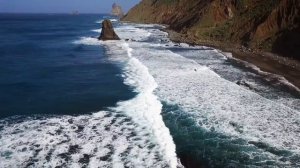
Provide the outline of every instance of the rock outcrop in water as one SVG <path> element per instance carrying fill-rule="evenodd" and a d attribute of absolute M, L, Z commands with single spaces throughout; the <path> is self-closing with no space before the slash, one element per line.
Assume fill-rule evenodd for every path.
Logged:
<path fill-rule="evenodd" d="M 101 40 L 120 40 L 120 39 L 116 33 L 115 32 L 113 28 L 112 22 L 109 20 L 107 19 L 103 21 L 102 24 L 102 30 L 100 35 L 98 39 Z"/>
<path fill-rule="evenodd" d="M 122 10 L 122 7 L 121 6 L 116 4 L 115 2 L 112 6 L 112 10 L 111 14 L 120 18 L 124 16 L 124 14 Z"/>
<path fill-rule="evenodd" d="M 284 56 L 292 57 L 300 60 L 300 0 L 142 0 L 138 5 L 133 8 L 124 16 L 122 20 L 127 21 L 149 23 L 157 23 L 170 25 L 170 29 L 180 33 L 188 39 L 197 43 L 220 44 L 224 47 L 229 44 L 232 46 L 244 46 L 255 50 L 272 52 Z"/>

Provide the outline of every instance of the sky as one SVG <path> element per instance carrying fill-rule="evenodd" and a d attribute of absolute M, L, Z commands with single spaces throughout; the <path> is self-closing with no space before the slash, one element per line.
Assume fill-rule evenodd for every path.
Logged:
<path fill-rule="evenodd" d="M 122 6 L 124 12 L 126 12 L 141 0 L 0 0 L 0 13 L 69 13 L 73 11 L 78 11 L 81 13 L 109 13 L 114 2 Z"/>

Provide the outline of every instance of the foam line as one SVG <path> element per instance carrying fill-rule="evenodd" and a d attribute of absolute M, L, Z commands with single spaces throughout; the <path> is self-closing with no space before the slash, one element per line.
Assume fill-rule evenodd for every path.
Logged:
<path fill-rule="evenodd" d="M 101 28 L 99 29 L 93 29 L 92 31 L 94 32 L 101 33 L 102 29 Z"/>
<path fill-rule="evenodd" d="M 132 117 L 133 120 L 143 126 L 148 128 L 152 132 L 154 137 L 161 148 L 161 153 L 168 161 L 170 167 L 177 168 L 177 160 L 175 148 L 175 145 L 168 129 L 165 125 L 162 118 L 160 114 L 162 109 L 162 105 L 155 95 L 153 93 L 157 86 L 157 84 L 154 79 L 149 73 L 147 68 L 142 63 L 132 56 L 132 48 L 129 47 L 128 43 L 123 43 L 122 46 L 126 51 L 129 58 L 126 63 L 124 75 L 125 79 L 124 83 L 135 88 L 135 90 L 138 94 L 135 98 L 129 101 L 122 102 L 118 103 L 118 105 L 114 110 L 126 112 L 127 115 Z"/>
<path fill-rule="evenodd" d="M 230 53 L 225 53 L 227 54 L 223 54 L 227 57 L 243 64 L 247 67 L 250 68 L 255 71 L 259 74 L 263 75 L 264 76 L 270 80 L 272 80 L 274 79 L 285 85 L 299 93 L 300 93 L 300 89 L 296 86 L 291 83 L 284 77 L 280 75 L 270 73 L 263 71 L 258 67 L 255 65 L 245 61 L 241 60 L 237 58 L 232 57 L 232 54 Z"/>
<path fill-rule="evenodd" d="M 155 93 L 160 99 L 169 103 L 178 105 L 186 112 L 191 114 L 197 121 L 200 127 L 210 130 L 212 129 L 223 134 L 235 137 L 239 137 L 251 141 L 259 141 L 280 149 L 292 151 L 296 153 L 300 153 L 300 139 L 298 131 L 299 125 L 300 112 L 278 103 L 265 98 L 257 94 L 234 83 L 221 78 L 214 72 L 205 66 L 200 65 L 194 61 L 172 52 L 165 48 L 164 44 L 159 45 L 146 42 L 129 42 L 132 49 L 132 56 L 138 59 L 144 65 L 148 68 L 149 72 L 155 79 L 158 85 Z M 152 33 L 150 38 L 162 39 L 163 33 Z M 152 30 L 147 27 L 148 32 Z"/>
<path fill-rule="evenodd" d="M 197 123 L 199 127 L 235 138 L 241 138 L 248 141 L 261 142 L 277 149 L 282 150 L 287 150 L 298 156 L 300 153 L 300 147 L 299 124 L 300 112 L 285 105 L 273 101 L 263 97 L 252 91 L 222 78 L 208 67 L 201 65 L 195 61 L 170 51 L 167 47 L 180 48 L 190 48 L 186 45 L 176 45 L 171 42 L 164 43 L 161 39 L 167 39 L 166 34 L 154 28 L 130 25 L 127 24 L 116 29 L 118 35 L 131 39 L 136 39 L 140 41 L 129 41 L 128 44 L 117 45 L 111 41 L 109 47 L 110 59 L 118 61 L 123 60 L 126 65 L 125 72 L 136 73 L 131 75 L 125 73 L 125 82 L 129 85 L 134 87 L 139 94 L 136 98 L 140 100 L 139 95 L 142 94 L 154 103 L 154 98 L 150 96 L 153 91 L 159 100 L 164 101 L 170 104 L 178 105 L 182 111 L 191 115 Z M 157 86 L 155 87 L 148 81 L 143 81 L 146 74 L 139 75 L 138 71 L 134 70 L 138 65 L 130 67 L 131 62 L 138 62 L 133 59 L 137 59 L 143 66 L 147 67 L 148 74 L 153 77 Z M 207 58 L 218 56 L 224 60 L 227 58 L 220 56 L 220 52 L 216 50 L 206 50 L 203 47 L 189 47 L 195 49 L 199 48 L 202 52 L 197 52 Z M 134 112 L 126 112 L 127 115 L 138 116 L 133 118 L 139 118 L 142 126 L 148 117 L 144 114 Z M 280 161 L 280 158 L 269 152 L 270 160 Z M 124 55 L 121 50 L 125 50 L 126 54 L 129 58 L 128 62 L 124 61 Z M 171 156 L 169 160 L 175 161 L 174 156 Z M 155 43 L 147 41 L 150 37 Z M 145 120 L 140 119 L 141 116 L 145 116 Z M 215 58 L 210 61 L 220 61 Z M 143 88 L 142 83 L 144 83 L 147 88 Z M 137 38 L 136 32 L 140 32 Z M 174 150 L 162 150 L 160 151 L 172 151 Z M 147 32 L 151 32 L 150 36 Z M 126 45 L 130 44 L 130 48 Z M 148 101 L 143 100 L 149 104 Z M 145 94 L 150 92 L 151 94 Z"/>
<path fill-rule="evenodd" d="M 144 65 L 132 56 L 132 49 L 123 41 L 110 41 L 104 42 L 98 41 L 96 38 L 84 37 L 79 40 L 75 41 L 74 44 L 95 45 L 105 45 L 108 49 L 108 54 L 123 57 L 113 60 L 124 64 L 124 83 L 132 87 L 138 93 L 136 97 L 128 101 L 118 102 L 117 107 L 111 108 L 107 111 L 101 111 L 90 115 L 53 117 L 47 118 L 28 118 L 21 121 L 14 119 L 10 119 L 0 120 L 0 167 L 24 167 L 28 166 L 39 167 L 54 167 L 58 166 L 65 167 L 121 167 L 170 167 L 175 168 L 179 166 L 175 150 L 175 145 L 168 129 L 164 124 L 161 114 L 162 105 L 153 92 L 156 88 L 157 84 Z"/>
<path fill-rule="evenodd" d="M 119 41 L 113 41 L 99 42 L 98 40 L 91 38 L 83 38 L 80 40 L 75 42 L 76 44 L 97 45 L 101 44 L 106 46 L 108 50 L 107 52 L 111 60 L 121 62 L 124 64 L 123 71 L 124 83 L 132 87 L 138 94 L 136 97 L 130 100 L 122 102 L 119 102 L 115 108 L 111 108 L 112 110 L 120 112 L 124 112 L 131 117 L 133 121 L 140 125 L 141 129 L 139 129 L 139 132 L 143 132 L 154 139 L 155 143 L 159 143 L 159 150 L 162 157 L 166 159 L 170 167 L 176 168 L 178 166 L 178 162 L 176 154 L 176 148 L 172 138 L 168 129 L 164 123 L 161 115 L 162 105 L 153 92 L 157 88 L 157 84 L 154 79 L 149 73 L 147 68 L 138 60 L 132 56 L 133 49 L 128 46 L 130 45 L 123 40 Z M 120 32 L 126 32 L 123 30 L 119 32 L 120 35 L 125 35 Z M 148 33 L 142 34 L 146 36 L 149 34 Z M 143 30 L 138 32 L 144 32 Z"/>
<path fill-rule="evenodd" d="M 118 19 L 108 19 L 112 22 L 118 22 Z M 105 20 L 103 19 L 96 21 L 96 23 L 100 23 L 100 24 Z"/>

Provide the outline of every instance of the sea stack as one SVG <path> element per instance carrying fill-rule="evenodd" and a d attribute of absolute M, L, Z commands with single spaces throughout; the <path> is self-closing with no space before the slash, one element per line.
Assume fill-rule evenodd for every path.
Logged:
<path fill-rule="evenodd" d="M 106 40 L 120 40 L 120 39 L 116 33 L 115 32 L 113 28 L 112 22 L 109 20 L 107 19 L 103 21 L 102 24 L 102 30 L 100 35 L 98 39 L 101 40 L 105 41 Z"/>
<path fill-rule="evenodd" d="M 112 5 L 112 9 L 111 14 L 120 18 L 124 16 L 124 14 L 122 10 L 122 7 L 119 5 L 115 3 Z"/>

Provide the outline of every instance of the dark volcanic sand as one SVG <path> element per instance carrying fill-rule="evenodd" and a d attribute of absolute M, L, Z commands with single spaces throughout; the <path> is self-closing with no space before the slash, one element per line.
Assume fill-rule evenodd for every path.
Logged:
<path fill-rule="evenodd" d="M 224 52 L 230 52 L 235 59 L 245 61 L 254 65 L 261 69 L 262 71 L 282 76 L 295 86 L 290 89 L 300 91 L 300 61 L 291 59 L 284 57 L 278 56 L 272 53 L 260 52 L 256 51 L 256 52 L 245 49 L 240 49 L 242 48 L 232 45 L 226 45 L 221 43 L 215 42 L 205 41 L 205 42 L 193 39 L 191 39 L 186 36 L 173 31 L 168 29 L 164 30 L 167 31 L 171 40 L 175 42 L 182 42 L 194 45 L 200 45 L 209 46 L 214 48 L 219 49 Z"/>

